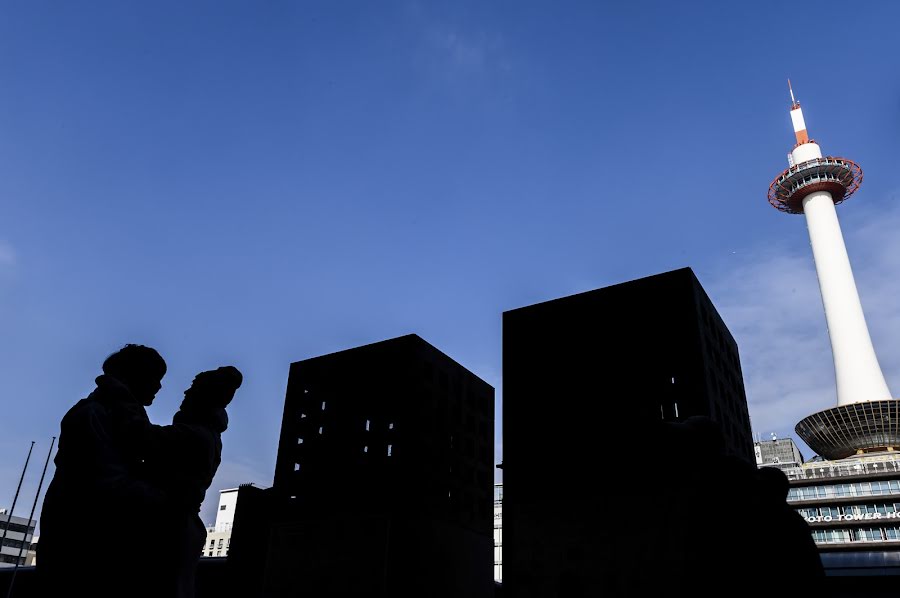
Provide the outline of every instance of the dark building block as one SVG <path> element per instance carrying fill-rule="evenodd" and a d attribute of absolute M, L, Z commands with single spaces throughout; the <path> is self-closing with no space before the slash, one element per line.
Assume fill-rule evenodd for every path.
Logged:
<path fill-rule="evenodd" d="M 654 534 L 653 517 L 666 516 L 665 493 L 658 488 L 683 468 L 694 467 L 708 455 L 673 450 L 665 423 L 695 415 L 708 416 L 723 430 L 727 453 L 753 463 L 752 440 L 737 345 L 691 270 L 686 268 L 503 313 L 504 436 L 504 590 L 515 596 L 552 595 L 556 592 L 615 591 L 617 582 Z M 605 579 L 594 563 L 603 563 L 610 575 Z"/>
<path fill-rule="evenodd" d="M 251 558 L 249 547 L 240 545 L 239 536 L 259 542 L 264 553 L 263 595 L 360 596 L 404 596 L 414 589 L 430 596 L 484 596 L 493 591 L 492 566 L 494 427 L 494 392 L 492 387 L 414 334 L 291 364 L 273 488 L 245 503 L 240 497 L 231 552 Z"/>

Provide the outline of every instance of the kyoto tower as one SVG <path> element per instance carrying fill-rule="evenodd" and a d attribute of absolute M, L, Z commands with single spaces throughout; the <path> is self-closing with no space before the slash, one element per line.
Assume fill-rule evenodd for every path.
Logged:
<path fill-rule="evenodd" d="M 861 168 L 851 160 L 823 155 L 818 144 L 809 137 L 800 105 L 795 99 L 789 82 L 791 101 L 790 113 L 797 142 L 788 156 L 789 168 L 775 178 L 768 189 L 768 202 L 778 210 L 791 214 L 805 214 L 833 353 L 837 391 L 837 406 L 808 416 L 798 423 L 795 430 L 812 449 L 827 459 L 837 459 L 866 452 L 891 451 L 900 446 L 900 401 L 892 398 L 872 345 L 837 216 L 835 206 L 849 198 L 860 186 L 863 176 Z"/>

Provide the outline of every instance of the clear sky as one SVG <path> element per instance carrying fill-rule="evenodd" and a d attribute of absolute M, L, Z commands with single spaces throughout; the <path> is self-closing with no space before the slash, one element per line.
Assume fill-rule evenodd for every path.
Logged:
<path fill-rule="evenodd" d="M 167 423 L 196 372 L 232 362 L 246 374 L 224 438 L 224 460 L 202 515 L 210 521 L 218 490 L 244 482 L 271 484 L 289 362 L 415 332 L 498 388 L 498 462 L 502 435 L 501 314 L 505 310 L 685 266 L 693 267 L 739 344 L 755 434 L 790 436 L 798 419 L 836 403 L 830 348 L 803 217 L 778 213 L 765 202 L 768 184 L 784 167 L 793 142 L 786 79 L 791 78 L 811 133 L 826 153 L 854 158 L 866 172 L 862 189 L 838 209 L 876 349 L 893 392 L 900 393 L 900 182 L 896 147 L 900 130 L 899 4 L 888 2 L 818 2 L 802 8 L 783 2 L 236 2 L 54 2 L 12 0 L 0 8 L 0 505 L 9 505 L 30 440 L 39 442 L 17 514 L 27 515 L 48 444 L 67 408 L 90 391 L 104 356 L 129 341 L 155 346 L 171 366 L 150 418 Z"/>

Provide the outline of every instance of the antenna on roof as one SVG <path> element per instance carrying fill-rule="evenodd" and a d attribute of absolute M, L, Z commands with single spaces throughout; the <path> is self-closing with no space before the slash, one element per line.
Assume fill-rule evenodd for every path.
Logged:
<path fill-rule="evenodd" d="M 791 98 L 792 104 L 792 106 L 797 104 L 793 93 L 791 83 L 789 78 L 788 80 L 789 90 Z"/>

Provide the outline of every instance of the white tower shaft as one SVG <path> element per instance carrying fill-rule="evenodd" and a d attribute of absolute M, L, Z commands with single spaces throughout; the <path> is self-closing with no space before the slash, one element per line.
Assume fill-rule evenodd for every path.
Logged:
<path fill-rule="evenodd" d="M 838 406 L 867 401 L 888 400 L 892 398 L 874 350 L 860 301 L 831 193 L 819 190 L 803 198 L 802 203 L 807 224 L 832 347 L 837 387 Z M 792 153 L 795 164 L 822 156 L 817 144 L 809 142 L 797 146 Z"/>

